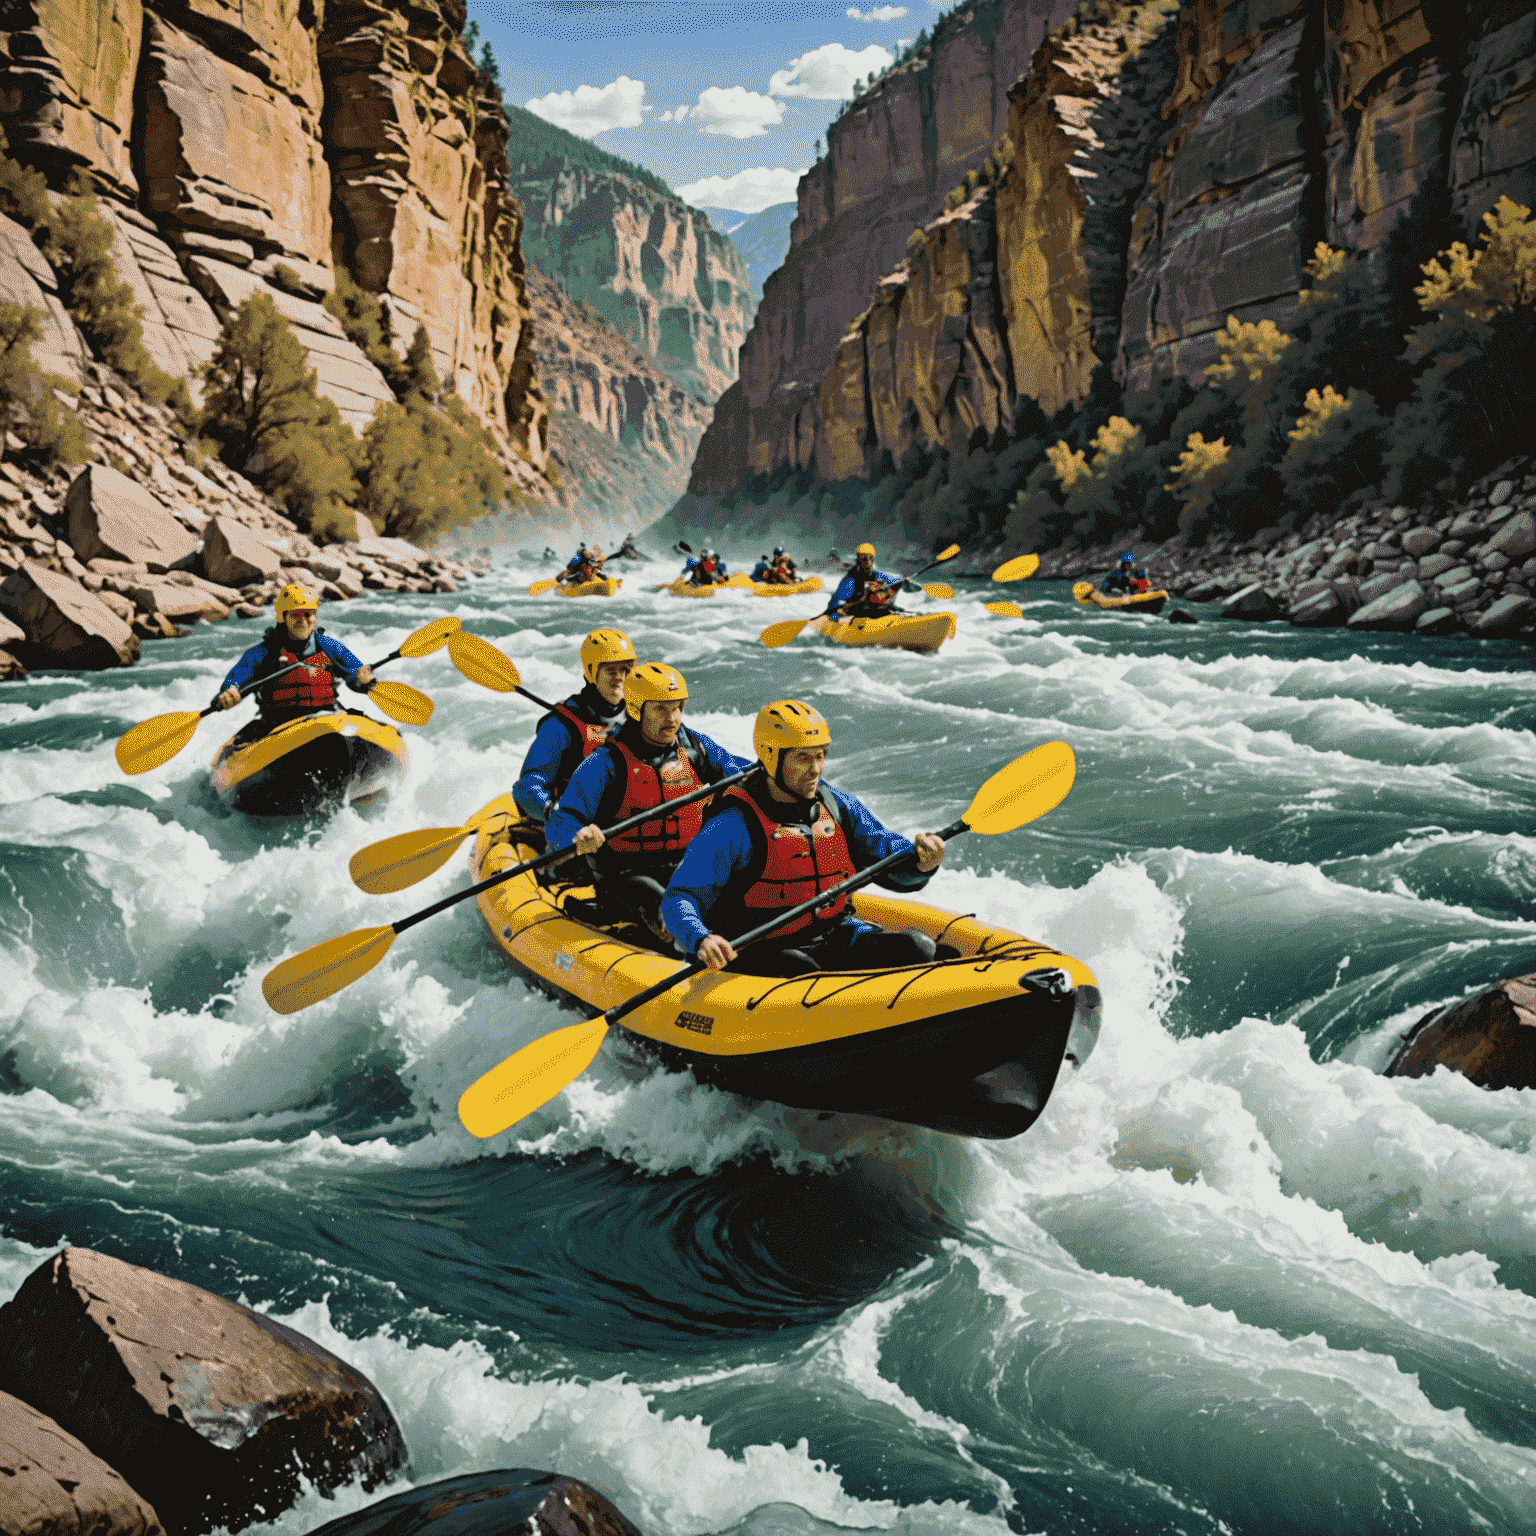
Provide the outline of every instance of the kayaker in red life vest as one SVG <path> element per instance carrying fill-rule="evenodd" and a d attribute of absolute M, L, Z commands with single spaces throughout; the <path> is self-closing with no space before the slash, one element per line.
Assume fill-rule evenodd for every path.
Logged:
<path fill-rule="evenodd" d="M 545 823 L 578 766 L 605 743 L 625 718 L 624 683 L 638 658 L 629 637 L 616 629 L 598 629 L 585 636 L 579 649 L 585 686 L 541 718 L 512 793 L 522 814 L 539 823 Z"/>
<path fill-rule="evenodd" d="M 590 548 L 583 542 L 558 579 L 561 584 L 581 584 L 603 578 L 602 568 L 605 558 L 597 545 Z"/>
<path fill-rule="evenodd" d="M 703 823 L 703 801 L 667 815 L 665 803 L 751 766 L 699 732 L 690 731 L 681 724 L 688 688 L 681 674 L 667 664 L 647 663 L 636 666 L 624 681 L 626 719 L 615 736 L 578 766 L 546 826 L 546 843 L 551 850 L 573 846 L 593 861 L 601 921 L 638 917 L 660 934 L 657 910 L 665 884 Z M 600 828 L 654 807 L 658 817 L 610 840 Z"/>
<path fill-rule="evenodd" d="M 903 578 L 880 571 L 875 567 L 876 549 L 868 542 L 858 545 L 855 554 L 855 562 L 835 591 L 826 611 L 830 615 L 845 617 L 879 617 L 896 611 L 895 598 L 904 585 Z"/>
<path fill-rule="evenodd" d="M 1151 590 L 1151 583 L 1145 568 L 1137 568 L 1133 574 L 1131 590 L 1133 594 L 1142 594 Z"/>
<path fill-rule="evenodd" d="M 307 659 L 308 667 L 290 672 L 257 692 L 259 716 L 236 735 L 236 742 L 250 741 L 293 719 L 312 713 L 338 710 L 337 676 L 354 691 L 365 694 L 375 682 L 370 668 L 317 625 L 319 599 L 311 589 L 292 582 L 281 590 L 275 602 L 276 625 L 256 644 L 247 649 L 227 675 L 214 704 L 223 711 L 240 702 L 240 692 L 247 684 L 292 662 Z"/>
<path fill-rule="evenodd" d="M 676 947 L 715 970 L 729 968 L 760 975 L 793 976 L 818 969 L 863 970 L 924 963 L 935 958 L 934 941 L 917 931 L 891 933 L 856 919 L 845 895 L 738 956 L 726 936 L 750 930 L 897 850 L 913 849 L 916 858 L 877 877 L 877 884 L 907 892 L 923 888 L 942 861 L 946 844 L 935 834 L 923 833 L 912 843 L 887 829 L 855 797 L 820 782 L 831 734 L 824 718 L 807 704 L 785 700 L 765 706 L 758 714 L 753 742 L 766 774 L 731 789 L 689 848 L 667 888 L 660 911 Z"/>
<path fill-rule="evenodd" d="M 690 562 L 684 573 L 691 585 L 711 585 L 724 583 L 728 578 L 725 563 L 713 548 L 705 548 L 696 562 Z"/>

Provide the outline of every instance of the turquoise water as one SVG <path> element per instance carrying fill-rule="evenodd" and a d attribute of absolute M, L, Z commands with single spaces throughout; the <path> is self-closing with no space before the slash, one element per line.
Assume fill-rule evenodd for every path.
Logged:
<path fill-rule="evenodd" d="M 118 674 L 41 675 L 0 695 L 0 1298 L 61 1242 L 89 1245 L 214 1288 L 280 1315 L 370 1373 L 403 1423 L 416 1481 L 501 1465 L 542 1465 L 594 1482 L 651 1535 L 833 1532 L 1529 1532 L 1536 1522 L 1536 1092 L 1485 1093 L 1450 1075 L 1405 1083 L 1378 1075 L 1402 1030 L 1430 1007 L 1536 963 L 1536 683 L 1523 647 L 1117 617 L 1079 610 L 1063 585 L 1013 587 L 1023 620 L 987 616 L 982 583 L 961 584 L 958 636 L 936 657 L 844 650 L 813 639 L 765 653 L 757 629 L 814 611 L 813 599 L 677 602 L 631 581 L 612 603 L 526 598 L 534 570 L 505 569 L 454 598 L 367 598 L 328 613 L 332 629 L 370 660 L 443 611 L 507 649 L 533 691 L 557 698 L 573 683 L 575 640 L 594 623 L 618 624 L 689 677 L 691 720 L 741 752 L 761 701 L 809 696 L 833 722 L 833 778 L 905 831 L 949 822 L 992 767 L 1048 738 L 1070 740 L 1080 763 L 1073 795 L 1043 822 L 1003 840 L 958 839 L 929 898 L 1002 921 L 1087 961 L 1106 992 L 1102 1044 L 1026 1138 L 996 1145 L 738 1100 L 644 1066 L 611 1040 L 587 1076 L 514 1132 L 476 1144 L 453 1114 L 462 1086 L 515 1047 L 575 1017 L 510 975 L 469 903 L 407 933 L 372 974 L 328 1003 L 286 1019 L 264 1007 L 259 979 L 285 953 L 422 907 L 466 882 L 461 862 L 398 897 L 367 898 L 347 881 L 347 855 L 388 831 L 456 822 L 511 784 L 538 710 L 468 685 L 441 655 L 390 669 L 438 700 L 386 811 L 264 827 L 225 815 L 206 785 L 220 721 L 166 767 L 131 782 L 116 772 L 111 744 L 135 720 L 203 704 L 259 622 L 207 627 Z M 296 1534 L 368 1499 L 308 1500 L 277 1523 Z"/>

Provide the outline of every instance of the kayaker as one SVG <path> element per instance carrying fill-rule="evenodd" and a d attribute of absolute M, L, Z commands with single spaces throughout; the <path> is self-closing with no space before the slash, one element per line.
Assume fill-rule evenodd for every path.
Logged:
<path fill-rule="evenodd" d="M 775 547 L 766 580 L 775 584 L 796 584 L 800 579 L 795 562 L 788 556 L 784 546 L 780 544 Z"/>
<path fill-rule="evenodd" d="M 876 553 L 874 545 L 866 542 L 856 548 L 854 566 L 844 577 L 834 593 L 826 611 L 829 617 L 841 611 L 844 616 L 861 617 L 875 617 L 895 611 L 895 597 L 904 585 L 904 578 L 877 570 L 874 564 Z"/>
<path fill-rule="evenodd" d="M 1133 589 L 1133 578 L 1132 573 L 1135 561 L 1133 552 L 1127 551 L 1121 554 L 1117 567 L 1108 574 L 1101 585 L 1101 590 L 1107 594 L 1129 594 Z"/>
<path fill-rule="evenodd" d="M 600 921 L 639 917 L 661 937 L 658 910 L 666 882 L 704 821 L 702 800 L 668 816 L 664 804 L 751 766 L 701 733 L 687 729 L 682 723 L 688 688 L 680 672 L 662 663 L 636 665 L 624 680 L 625 719 L 615 735 L 576 769 L 545 829 L 549 849 L 573 846 L 593 861 Z M 610 840 L 601 828 L 655 807 L 658 817 Z"/>
<path fill-rule="evenodd" d="M 561 584 L 580 584 L 600 579 L 604 557 L 599 547 L 590 548 L 583 542 L 559 578 Z"/>
<path fill-rule="evenodd" d="M 638 660 L 630 637 L 615 629 L 597 629 L 585 636 L 579 650 L 585 686 L 541 718 L 513 791 L 514 801 L 529 820 L 545 823 L 578 766 L 605 743 L 624 718 L 624 682 Z"/>
<path fill-rule="evenodd" d="M 724 562 L 712 548 L 704 548 L 697 562 L 690 562 L 690 567 L 685 567 L 685 573 L 693 585 L 710 585 L 723 583 L 728 578 Z"/>
<path fill-rule="evenodd" d="M 760 556 L 759 561 L 753 569 L 750 578 L 753 582 L 766 583 L 773 581 L 773 570 L 769 555 Z"/>
<path fill-rule="evenodd" d="M 617 553 L 617 558 L 621 558 L 638 561 L 643 561 L 646 557 L 636 548 L 634 533 L 627 533 Z"/>
<path fill-rule="evenodd" d="M 336 681 L 338 675 L 354 692 L 365 693 L 374 685 L 372 670 L 339 642 L 317 627 L 319 598 L 310 588 L 291 582 L 282 589 L 275 602 L 276 624 L 254 645 L 247 649 L 229 672 L 213 704 L 224 711 L 240 702 L 241 690 L 251 682 L 296 661 L 307 660 L 308 667 L 291 672 L 256 692 L 259 715 L 234 737 L 242 745 L 297 717 L 339 708 Z"/>
<path fill-rule="evenodd" d="M 896 851 L 912 850 L 915 858 L 880 875 L 875 883 L 907 893 L 923 888 L 942 861 L 945 844 L 936 834 L 923 833 L 913 843 L 887 829 L 856 797 L 820 782 L 831 737 L 826 720 L 811 706 L 787 699 L 767 705 L 757 714 L 753 745 L 766 773 L 726 791 L 718 808 L 690 844 L 667 889 L 660 910 L 668 932 L 679 949 L 715 970 L 730 968 L 754 974 L 791 976 L 818 969 L 865 970 L 924 963 L 935 958 L 934 941 L 917 931 L 889 932 L 854 918 L 848 896 L 838 896 L 823 910 L 795 919 L 788 927 L 738 956 L 726 935 L 745 933 Z"/>
<path fill-rule="evenodd" d="M 1134 572 L 1131 591 L 1135 594 L 1142 594 L 1147 592 L 1152 588 L 1148 574 L 1145 568 L 1137 568 Z"/>

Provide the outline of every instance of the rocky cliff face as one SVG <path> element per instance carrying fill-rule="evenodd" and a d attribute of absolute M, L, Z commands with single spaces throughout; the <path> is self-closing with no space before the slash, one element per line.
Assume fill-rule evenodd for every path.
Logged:
<path fill-rule="evenodd" d="M 572 297 L 587 302 L 677 380 L 706 400 L 713 401 L 737 378 L 739 352 L 753 318 L 754 308 L 746 266 L 730 241 L 711 227 L 707 215 L 630 178 L 572 165 L 552 177 L 514 185 L 525 212 L 522 246 L 530 264 L 558 277 Z"/>
<path fill-rule="evenodd" d="M 929 224 L 911 253 L 854 299 L 804 301 L 806 272 L 858 263 L 857 224 L 838 225 L 836 198 L 817 190 L 855 151 L 838 148 L 802 182 L 796 248 L 767 286 L 757 324 L 743 351 L 742 383 L 721 401 L 695 464 L 691 490 L 715 493 L 786 464 L 835 480 L 868 473 L 912 444 L 964 452 L 1030 398 L 1048 412 L 1084 400 L 1094 367 L 1108 363 L 1133 399 L 1176 371 L 1194 380 L 1215 354 L 1213 335 L 1228 315 L 1289 325 L 1317 241 L 1365 251 L 1383 247 L 1403 214 L 1423 223 L 1447 215 L 1469 233 L 1503 193 L 1529 205 L 1536 190 L 1536 7 L 1527 0 L 1477 0 L 1460 8 L 1380 0 L 1194 0 L 1168 19 L 1155 6 L 1123 11 L 1100 23 L 1068 22 L 1033 53 L 1028 73 L 1008 90 L 1007 130 L 1017 152 L 1002 176 Z M 890 157 L 890 136 L 875 128 L 864 153 L 880 149 L 892 182 L 907 163 Z M 872 114 L 886 81 L 852 114 Z"/>
<path fill-rule="evenodd" d="M 402 350 L 420 322 L 428 328 L 438 372 L 479 416 L 542 464 L 546 412 L 534 380 L 519 245 L 521 209 L 507 190 L 506 132 L 498 102 L 486 96 L 462 44 L 463 0 L 48 0 L 7 0 L 0 23 L 0 117 L 14 154 L 61 181 L 72 169 L 89 172 L 118 231 L 117 266 L 146 311 L 146 344 L 159 366 L 183 376 L 210 357 L 220 316 L 255 291 L 268 291 L 310 349 L 321 388 L 356 426 L 392 394 L 381 376 L 318 303 L 344 264 L 362 286 L 381 296 Z M 279 263 L 298 276 L 284 290 L 270 281 Z"/>

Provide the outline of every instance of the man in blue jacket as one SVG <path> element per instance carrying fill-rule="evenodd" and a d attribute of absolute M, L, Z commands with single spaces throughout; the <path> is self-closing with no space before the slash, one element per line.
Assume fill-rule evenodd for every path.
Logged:
<path fill-rule="evenodd" d="M 682 723 L 688 685 L 675 669 L 657 662 L 635 666 L 624 682 L 625 720 L 616 734 L 578 767 L 545 828 L 549 849 L 573 847 L 593 864 L 601 920 L 610 921 L 639 917 L 661 935 L 657 912 L 665 884 L 703 823 L 703 800 L 670 812 L 667 803 L 750 767 L 701 733 L 688 730 Z M 648 810 L 655 816 L 610 839 L 602 828 Z"/>
<path fill-rule="evenodd" d="M 935 957 L 933 940 L 916 931 L 890 933 L 854 918 L 848 896 L 839 896 L 738 955 L 726 935 L 743 933 L 835 886 L 893 852 L 910 851 L 914 858 L 883 873 L 875 882 L 901 892 L 922 889 L 941 862 L 946 844 L 935 834 L 923 833 L 913 843 L 886 828 L 853 796 L 820 783 L 831 733 L 824 718 L 807 704 L 786 700 L 765 706 L 758 714 L 753 743 L 766 773 L 726 791 L 723 803 L 689 845 L 660 905 L 662 919 L 677 948 L 714 970 L 728 967 L 754 974 L 789 977 L 817 969 L 864 970 L 925 963 Z"/>
<path fill-rule="evenodd" d="M 541 718 L 513 791 L 514 802 L 527 818 L 544 824 L 579 765 L 601 747 L 625 719 L 624 684 L 638 657 L 628 636 L 614 629 L 597 629 L 586 636 L 579 647 L 585 686 Z"/>
<path fill-rule="evenodd" d="M 365 694 L 374 684 L 373 672 L 346 647 L 317 627 L 318 598 L 314 592 L 298 583 L 288 583 L 279 594 L 275 606 L 276 625 L 242 655 L 227 675 L 213 704 L 222 711 L 238 705 L 242 691 L 249 683 L 300 660 L 307 663 L 257 691 L 258 717 L 235 735 L 236 743 L 248 742 L 297 717 L 340 709 L 336 683 L 338 676 L 354 691 Z"/>
<path fill-rule="evenodd" d="M 866 542 L 856 548 L 854 566 L 845 576 L 834 593 L 826 611 L 829 616 L 840 613 L 844 617 L 875 617 L 895 612 L 895 597 L 904 585 L 910 590 L 916 590 L 901 577 L 877 570 L 874 564 L 876 552 L 873 545 Z"/>

